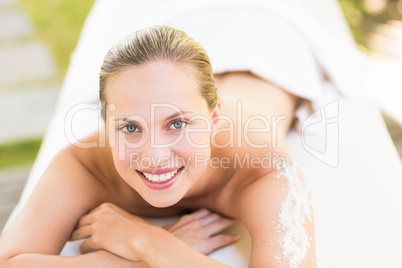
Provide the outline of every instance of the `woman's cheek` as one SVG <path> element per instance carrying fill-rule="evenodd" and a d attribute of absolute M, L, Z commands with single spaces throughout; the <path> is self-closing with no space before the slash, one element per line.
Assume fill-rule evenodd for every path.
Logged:
<path fill-rule="evenodd" d="M 206 168 L 204 164 L 207 162 L 211 155 L 209 137 L 209 133 L 194 132 L 189 135 L 187 135 L 185 140 L 182 146 L 181 155 L 186 158 L 186 163 L 194 169 L 202 169 L 202 170 Z"/>
<path fill-rule="evenodd" d="M 137 166 L 135 164 L 138 159 L 138 154 L 136 149 L 132 148 L 130 148 L 130 144 L 125 141 L 126 140 L 119 139 L 118 144 L 117 142 L 116 146 L 111 148 L 114 161 L 117 170 L 120 171 L 134 168 Z"/>
<path fill-rule="evenodd" d="M 207 129 L 201 128 L 197 128 L 193 129 L 189 128 L 185 133 L 184 137 L 185 139 L 188 144 L 196 149 L 200 149 L 207 148 L 210 146 L 210 136 L 211 132 Z"/>

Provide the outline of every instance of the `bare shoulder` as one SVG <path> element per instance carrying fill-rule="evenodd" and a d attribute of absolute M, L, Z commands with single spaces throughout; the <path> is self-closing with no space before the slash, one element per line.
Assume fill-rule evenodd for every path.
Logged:
<path fill-rule="evenodd" d="M 316 267 L 315 252 L 314 227 L 310 198 L 303 181 L 293 166 L 285 169 L 271 170 L 263 175 L 253 180 L 245 187 L 239 191 L 234 202 L 234 206 L 238 209 L 238 217 L 244 224 L 250 233 L 252 241 L 252 255 L 250 261 L 250 267 L 293 267 Z"/>

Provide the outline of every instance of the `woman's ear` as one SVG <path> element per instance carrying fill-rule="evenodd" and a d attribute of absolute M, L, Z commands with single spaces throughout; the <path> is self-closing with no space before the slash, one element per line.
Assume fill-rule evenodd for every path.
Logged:
<path fill-rule="evenodd" d="M 215 130 L 219 122 L 219 117 L 221 114 L 221 100 L 218 98 L 215 108 L 213 109 L 211 113 L 212 123 L 212 133 Z"/>

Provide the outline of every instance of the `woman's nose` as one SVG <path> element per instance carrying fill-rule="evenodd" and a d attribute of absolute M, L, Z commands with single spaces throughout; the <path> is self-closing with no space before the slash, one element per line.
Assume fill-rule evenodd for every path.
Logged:
<path fill-rule="evenodd" d="M 154 163 L 161 163 L 168 162 L 171 156 L 171 149 L 174 145 L 166 136 L 159 134 L 154 134 L 156 135 L 151 136 L 147 143 L 142 149 L 142 154 L 141 152 L 142 157 L 147 157 L 151 159 L 148 159 Z"/>

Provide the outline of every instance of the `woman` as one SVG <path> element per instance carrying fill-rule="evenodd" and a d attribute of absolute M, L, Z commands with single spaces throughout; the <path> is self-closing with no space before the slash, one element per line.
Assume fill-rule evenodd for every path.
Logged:
<path fill-rule="evenodd" d="M 213 76 L 211 65 L 204 49 L 181 31 L 165 26 L 155 26 L 138 31 L 122 40 L 107 53 L 100 74 L 100 96 L 105 126 L 103 130 L 88 137 L 85 142 L 97 141 L 105 136 L 107 145 L 87 149 L 70 146 L 58 154 L 45 173 L 29 201 L 13 224 L 0 239 L 1 262 L 4 267 L 54 266 L 135 267 L 226 267 L 204 255 L 239 239 L 236 235 L 220 235 L 219 232 L 231 225 L 236 220 L 242 221 L 251 235 L 252 243 L 251 267 L 315 267 L 314 232 L 310 204 L 295 161 L 287 154 L 284 138 L 291 124 L 299 98 L 247 72 L 234 72 Z M 83 255 L 72 257 L 56 257 L 68 239 L 85 239 L 81 247 Z M 189 212 L 178 221 L 162 228 L 150 225 L 137 216 L 161 216 L 182 215 Z"/>

